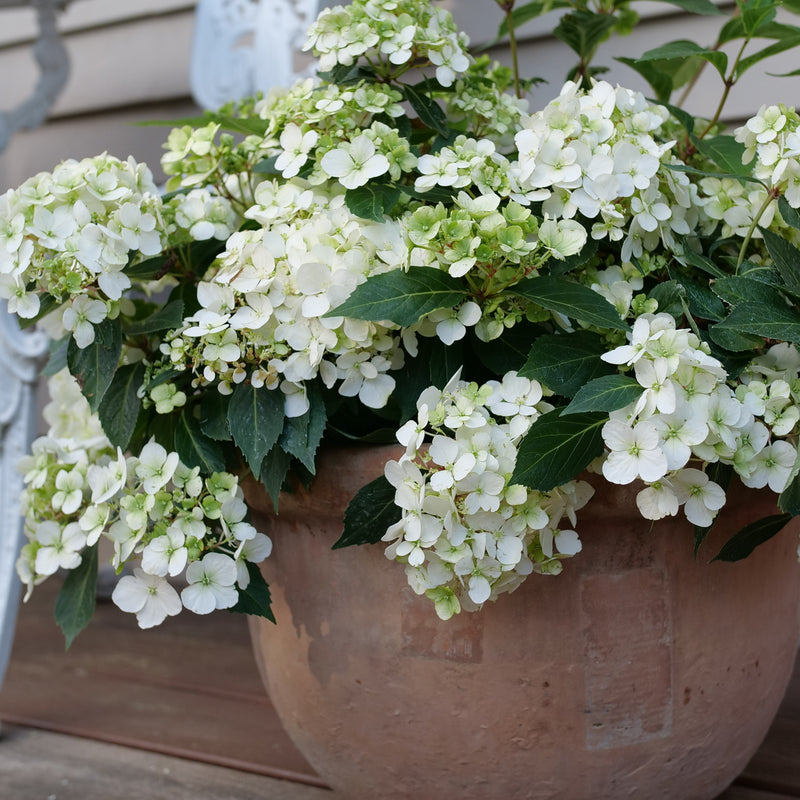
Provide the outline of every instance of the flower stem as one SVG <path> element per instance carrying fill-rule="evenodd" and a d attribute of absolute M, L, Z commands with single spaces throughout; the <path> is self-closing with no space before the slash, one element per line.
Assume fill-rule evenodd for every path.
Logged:
<path fill-rule="evenodd" d="M 736 267 L 736 274 L 738 274 L 740 266 L 743 262 L 747 248 L 760 219 L 769 207 L 773 200 L 780 196 L 780 191 L 773 187 L 767 191 L 767 196 L 756 214 L 745 236 L 740 249 Z"/>
<path fill-rule="evenodd" d="M 509 40 L 509 46 L 512 62 L 512 68 L 515 94 L 517 98 L 522 98 L 522 93 L 519 72 L 518 52 L 513 15 L 513 8 L 516 0 L 495 0 L 504 13 L 506 18 Z"/>

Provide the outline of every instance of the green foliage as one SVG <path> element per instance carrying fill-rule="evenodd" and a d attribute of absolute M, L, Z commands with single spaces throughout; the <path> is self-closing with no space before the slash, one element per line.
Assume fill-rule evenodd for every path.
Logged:
<path fill-rule="evenodd" d="M 133 322 L 127 327 L 126 334 L 130 336 L 135 336 L 154 333 L 178 328 L 184 320 L 184 309 L 182 300 L 174 300 L 159 308 L 149 316 L 144 319 Z"/>
<path fill-rule="evenodd" d="M 403 326 L 414 324 L 423 316 L 439 309 L 453 307 L 469 297 L 463 282 L 437 269 L 428 267 L 411 267 L 406 271 L 396 270 L 372 276 L 357 288 L 344 303 L 329 312 L 326 316 L 344 316 L 373 321 L 387 320 Z"/>
<path fill-rule="evenodd" d="M 400 197 L 402 191 L 396 186 L 388 183 L 373 181 L 355 189 L 348 189 L 345 194 L 345 202 L 352 213 L 363 218 L 381 222 L 385 221 L 385 216 L 390 214 Z"/>
<path fill-rule="evenodd" d="M 257 388 L 248 382 L 237 385 L 232 394 L 228 409 L 228 426 L 234 442 L 244 455 L 253 472 L 258 472 L 265 456 L 277 442 L 284 428 L 284 394 L 279 391 L 271 391 L 263 387 Z"/>
<path fill-rule="evenodd" d="M 601 428 L 608 420 L 607 413 L 597 412 L 561 416 L 558 409 L 542 416 L 532 426 L 520 444 L 515 471 L 511 479 L 511 484 L 518 483 L 540 491 L 548 491 L 571 480 L 587 467 L 591 461 L 603 452 Z"/>
<path fill-rule="evenodd" d="M 532 346 L 525 363 L 519 371 L 520 375 L 535 379 L 560 395 L 571 398 L 584 384 L 598 377 L 616 372 L 615 367 L 599 358 L 607 350 L 604 340 L 598 335 L 589 331 L 577 331 L 569 334 L 555 334 L 538 337 Z"/>
<path fill-rule="evenodd" d="M 561 412 L 562 416 L 595 411 L 613 411 L 626 406 L 640 397 L 643 391 L 642 386 L 634 379 L 625 375 L 614 374 L 596 378 L 583 385 L 566 408 Z"/>
<path fill-rule="evenodd" d="M 238 603 L 228 610 L 233 613 L 241 613 L 266 618 L 275 624 L 275 620 L 271 605 L 271 595 L 268 584 L 264 578 L 258 565 L 251 562 L 245 562 L 250 580 L 246 589 L 238 588 Z"/>
<path fill-rule="evenodd" d="M 83 349 L 78 347 L 74 339 L 70 337 L 67 352 L 67 363 L 70 373 L 77 379 L 82 391 L 88 402 L 92 411 L 97 411 L 105 393 L 110 385 L 118 364 L 122 348 L 122 333 L 119 319 L 107 319 L 94 326 L 95 338 L 93 342 Z"/>
<path fill-rule="evenodd" d="M 202 473 L 207 475 L 225 470 L 225 459 L 219 444 L 205 434 L 202 429 L 198 420 L 194 415 L 194 408 L 184 408 L 179 416 L 174 431 L 174 446 L 183 464 L 191 468 L 198 467 Z"/>
<path fill-rule="evenodd" d="M 350 502 L 345 513 L 343 533 L 332 548 L 337 549 L 354 545 L 373 544 L 379 542 L 389 527 L 401 518 L 401 510 L 394 502 L 395 490 L 385 477 L 381 476 L 362 487 Z"/>
<path fill-rule="evenodd" d="M 743 559 L 750 555 L 755 548 L 767 541 L 781 531 L 792 518 L 791 514 L 783 513 L 766 517 L 749 524 L 740 530 L 726 542 L 712 561 L 736 562 Z"/>
<path fill-rule="evenodd" d="M 97 544 L 83 550 L 80 565 L 68 572 L 56 601 L 54 613 L 56 622 L 62 630 L 65 638 L 65 650 L 69 648 L 77 636 L 88 624 L 94 612 L 96 597 L 98 563 Z"/>
<path fill-rule="evenodd" d="M 142 400 L 139 394 L 144 378 L 145 366 L 141 361 L 137 363 L 120 367 L 115 374 L 99 406 L 98 413 L 104 431 L 111 444 L 124 450 L 130 441 L 138 421 L 142 405 Z"/>

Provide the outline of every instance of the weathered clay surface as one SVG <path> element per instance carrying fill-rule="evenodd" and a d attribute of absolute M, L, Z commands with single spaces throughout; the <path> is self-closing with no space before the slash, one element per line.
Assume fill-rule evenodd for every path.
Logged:
<path fill-rule="evenodd" d="M 475 613 L 440 622 L 431 603 L 408 590 L 402 567 L 385 559 L 381 545 L 329 551 L 340 532 L 342 511 L 357 488 L 378 475 L 393 449 L 333 451 L 324 457 L 312 492 L 283 496 L 279 518 L 272 519 L 267 498 L 247 497 L 260 506 L 257 522 L 273 536 L 275 547 L 263 570 L 272 587 L 277 624 L 253 622 L 254 644 L 269 694 L 291 738 L 317 771 L 349 800 L 527 799 L 592 800 L 636 798 L 710 800 L 737 776 L 761 742 L 785 692 L 798 642 L 800 572 L 796 555 L 798 527 L 790 526 L 743 562 L 707 564 L 729 534 L 769 511 L 770 496 L 734 490 L 723 519 L 695 562 L 692 556 L 693 531 L 688 523 L 670 519 L 653 525 L 637 516 L 634 489 L 600 484 L 591 504 L 580 513 L 578 528 L 585 547 L 558 578 L 532 576 L 520 589 Z"/>

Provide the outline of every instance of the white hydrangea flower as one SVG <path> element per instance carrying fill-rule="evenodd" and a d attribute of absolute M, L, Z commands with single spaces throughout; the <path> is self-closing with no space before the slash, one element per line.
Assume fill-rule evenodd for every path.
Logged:
<path fill-rule="evenodd" d="M 112 601 L 123 611 L 136 614 L 139 627 L 145 629 L 161 624 L 167 617 L 177 615 L 182 609 L 181 600 L 176 590 L 169 584 L 165 578 L 150 574 L 139 568 L 134 568 L 133 575 L 127 575 L 121 578 L 112 593 Z"/>

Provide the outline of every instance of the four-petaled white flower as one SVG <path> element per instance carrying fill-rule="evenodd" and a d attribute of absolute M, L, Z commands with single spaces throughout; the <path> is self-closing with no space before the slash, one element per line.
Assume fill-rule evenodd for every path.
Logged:
<path fill-rule="evenodd" d="M 169 584 L 165 578 L 150 574 L 139 568 L 134 568 L 133 574 L 122 577 L 112 593 L 112 601 L 123 611 L 136 614 L 139 627 L 145 629 L 161 624 L 167 617 L 177 615 L 182 609 L 181 600 L 176 590 Z"/>
<path fill-rule="evenodd" d="M 189 585 L 182 590 L 181 599 L 185 607 L 199 614 L 207 614 L 216 609 L 230 608 L 238 602 L 238 593 L 235 586 L 237 579 L 237 570 L 235 561 L 223 553 L 207 553 L 200 561 L 191 562 L 186 571 L 186 578 Z"/>
<path fill-rule="evenodd" d="M 354 189 L 365 184 L 370 180 L 386 173 L 389 169 L 389 162 L 385 155 L 376 152 L 375 146 L 370 138 L 363 134 L 351 141 L 325 153 L 320 162 L 322 169 L 330 176 L 338 179 L 345 188 Z"/>

